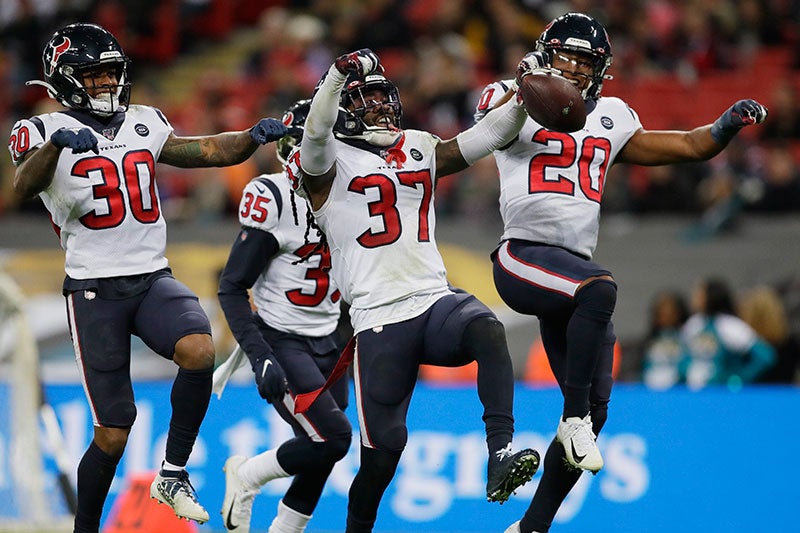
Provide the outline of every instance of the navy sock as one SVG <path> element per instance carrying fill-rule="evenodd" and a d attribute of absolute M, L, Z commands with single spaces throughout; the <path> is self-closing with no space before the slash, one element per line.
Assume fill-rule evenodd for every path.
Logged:
<path fill-rule="evenodd" d="M 589 393 L 596 366 L 601 357 L 607 335 L 608 327 L 616 302 L 616 284 L 610 281 L 601 279 L 592 282 L 582 288 L 575 296 L 576 309 L 568 323 L 567 330 L 567 358 L 564 408 L 563 417 L 584 417 L 589 412 L 590 402 Z"/>
<path fill-rule="evenodd" d="M 196 370 L 179 369 L 171 391 L 171 397 L 172 413 L 166 446 L 166 461 L 177 466 L 185 466 L 191 453 L 202 422 L 206 414 L 210 399 L 212 386 L 213 366 L 206 369 Z"/>
<path fill-rule="evenodd" d="M 349 491 L 349 496 L 346 533 L 368 533 L 372 531 L 381 499 L 386 489 L 394 476 L 401 454 L 400 452 L 389 452 L 361 446 L 361 464 Z"/>
<path fill-rule="evenodd" d="M 514 385 L 513 366 L 508 351 L 503 324 L 492 318 L 479 318 L 472 321 L 467 327 L 462 338 L 462 345 L 465 351 L 477 361 L 478 367 L 477 387 L 480 400 L 484 408 L 483 419 L 485 425 L 487 446 L 491 457 L 495 456 L 494 452 L 503 448 L 512 440 L 514 428 L 513 407 L 513 389 Z"/>
<path fill-rule="evenodd" d="M 78 466 L 77 473 L 78 503 L 74 524 L 74 533 L 97 533 L 99 529 L 103 508 L 119 462 L 121 457 L 112 457 L 104 452 L 92 441 L 83 456 Z"/>
<path fill-rule="evenodd" d="M 520 522 L 520 531 L 535 531 L 543 533 L 547 533 L 559 508 L 580 477 L 582 471 L 567 466 L 563 445 L 554 439 L 550 444 L 544 458 L 543 473 L 533 499 L 529 507 Z"/>

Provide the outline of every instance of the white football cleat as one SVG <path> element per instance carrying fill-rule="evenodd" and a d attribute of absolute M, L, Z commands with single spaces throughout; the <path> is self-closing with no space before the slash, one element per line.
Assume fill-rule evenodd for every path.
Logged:
<path fill-rule="evenodd" d="M 587 414 L 583 419 L 576 417 L 570 417 L 565 420 L 561 419 L 557 428 L 556 439 L 563 445 L 567 461 L 574 467 L 595 473 L 602 469 L 604 462 L 596 443 L 596 437 L 592 430 L 591 416 Z"/>
<path fill-rule="evenodd" d="M 207 512 L 198 501 L 193 487 L 189 481 L 189 476 L 187 471 L 174 472 L 161 470 L 155 477 L 150 488 L 150 497 L 161 503 L 169 505 L 177 516 L 203 524 L 209 520 L 209 516 Z"/>
<path fill-rule="evenodd" d="M 227 460 L 223 468 L 225 475 L 225 494 L 221 513 L 226 531 L 238 533 L 249 533 L 254 498 L 259 491 L 245 488 L 243 483 L 238 474 L 238 468 L 248 459 L 240 455 L 234 455 Z"/>

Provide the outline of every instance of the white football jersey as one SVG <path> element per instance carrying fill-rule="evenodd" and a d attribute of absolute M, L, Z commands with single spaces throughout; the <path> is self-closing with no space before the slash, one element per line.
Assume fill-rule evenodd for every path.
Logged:
<path fill-rule="evenodd" d="M 588 115 L 584 129 L 571 133 L 560 133 L 546 130 L 531 118 L 527 119 L 516 141 L 508 148 L 494 152 L 500 176 L 500 209 L 504 224 L 503 240 L 515 238 L 563 247 L 588 258 L 592 257 L 597 243 L 602 195 L 608 171 L 617 155 L 634 133 L 642 126 L 637 114 L 617 97 L 601 97 Z M 490 84 L 483 91 L 477 110 L 490 109 L 504 95 L 511 80 Z"/>
<path fill-rule="evenodd" d="M 304 261 L 299 263 L 301 258 L 312 252 L 319 240 L 314 229 L 309 234 L 310 243 L 305 241 L 306 219 L 308 208 L 306 201 L 300 198 L 295 199 L 297 223 L 293 211 L 289 181 L 284 174 L 261 175 L 248 183 L 244 189 L 239 208 L 239 222 L 245 227 L 258 229 L 272 234 L 280 245 L 279 253 L 273 257 L 269 265 L 259 276 L 252 288 L 252 294 L 259 316 L 270 326 L 278 330 L 313 337 L 327 336 L 336 329 L 340 312 L 340 294 L 330 277 L 331 257 L 327 250 L 317 250 Z"/>
<path fill-rule="evenodd" d="M 444 264 L 435 241 L 434 189 L 435 185 L 435 149 L 440 140 L 433 134 L 407 129 L 401 148 L 406 161 L 388 163 L 377 146 L 371 150 L 353 146 L 340 140 L 336 141 L 336 174 L 327 201 L 314 214 L 317 222 L 326 234 L 331 251 L 334 277 L 343 297 L 351 306 L 351 322 L 356 332 L 412 318 L 421 314 L 442 296 L 449 293 Z M 289 175 L 300 176 L 298 156 L 289 158 Z"/>
<path fill-rule="evenodd" d="M 41 147 L 57 129 L 89 127 L 97 135 L 99 154 L 90 151 L 75 155 L 69 147 L 61 151 L 53 181 L 40 195 L 49 213 L 65 253 L 65 271 L 73 279 L 90 279 L 146 273 L 166 267 L 168 263 L 165 257 L 166 227 L 161 209 L 155 177 L 156 164 L 163 146 L 173 129 L 161 112 L 149 106 L 131 105 L 128 111 L 104 126 L 86 114 L 65 111 L 40 115 L 19 121 L 13 126 L 9 146 L 13 162 L 18 165 L 22 155 L 32 149 Z"/>

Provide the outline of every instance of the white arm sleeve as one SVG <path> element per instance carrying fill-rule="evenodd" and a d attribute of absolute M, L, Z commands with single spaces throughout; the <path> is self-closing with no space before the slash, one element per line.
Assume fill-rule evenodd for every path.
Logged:
<path fill-rule="evenodd" d="M 311 176 L 320 176 L 330 170 L 334 164 L 336 157 L 333 128 L 338 115 L 340 94 L 346 80 L 346 76 L 338 71 L 335 67 L 331 66 L 325 78 L 314 96 L 305 122 L 302 140 L 300 147 L 300 159 L 303 172 Z"/>
<path fill-rule="evenodd" d="M 513 96 L 509 101 L 488 113 L 475 125 L 457 135 L 456 139 L 463 157 L 470 166 L 487 155 L 511 142 L 518 134 L 528 116 L 523 105 L 517 102 L 517 97 Z"/>

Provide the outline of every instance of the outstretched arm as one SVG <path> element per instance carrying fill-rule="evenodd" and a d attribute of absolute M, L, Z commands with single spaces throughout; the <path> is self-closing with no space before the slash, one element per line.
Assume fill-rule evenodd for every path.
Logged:
<path fill-rule="evenodd" d="M 436 150 L 437 167 L 435 175 L 439 178 L 463 170 L 482 158 L 512 142 L 518 135 L 528 116 L 521 99 L 517 93 L 518 85 L 524 77 L 546 68 L 546 61 L 541 52 L 534 52 L 526 55 L 518 65 L 515 79 L 508 91 L 499 99 L 490 112 L 480 110 L 476 115 L 477 124 L 461 133 L 452 139 L 439 143 Z"/>
<path fill-rule="evenodd" d="M 702 126 L 689 131 L 652 131 L 640 130 L 633 135 L 617 157 L 617 162 L 628 163 L 650 166 L 662 165 L 681 162 L 700 161 L 709 159 L 721 152 L 731 140 L 743 127 L 763 122 L 767 116 L 767 109 L 754 100 L 740 100 L 723 113 L 714 123 Z"/>
<path fill-rule="evenodd" d="M 282 122 L 273 118 L 262 119 L 249 130 L 234 132 L 225 132 L 210 136 L 182 137 L 171 135 L 164 144 L 158 161 L 173 166 L 184 168 L 211 167 L 221 167 L 235 165 L 243 162 L 249 158 L 260 145 L 275 141 L 287 134 L 288 129 Z"/>
<path fill-rule="evenodd" d="M 436 148 L 436 176 L 439 178 L 463 170 L 494 151 L 506 145 L 515 139 L 528 116 L 523 105 L 517 101 L 517 97 L 513 97 L 489 113 L 476 124 L 449 140 L 439 143 Z"/>

